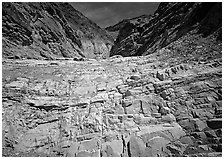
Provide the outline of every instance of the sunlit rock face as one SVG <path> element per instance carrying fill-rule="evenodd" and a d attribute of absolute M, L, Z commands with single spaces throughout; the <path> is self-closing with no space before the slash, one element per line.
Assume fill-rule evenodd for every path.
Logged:
<path fill-rule="evenodd" d="M 55 61 L 39 60 L 3 60 L 2 110 L 3 114 L 2 126 L 3 132 L 3 156 L 68 156 L 73 157 L 77 156 L 94 157 L 130 157 L 183 156 L 221 156 L 222 134 L 222 69 L 221 48 L 214 39 L 205 38 L 201 41 L 193 41 L 199 37 L 185 36 L 175 43 L 150 55 L 139 57 L 126 57 L 116 56 L 102 60 L 95 60 L 91 59 L 82 61 L 66 60 Z M 211 48 L 206 47 L 202 48 L 193 44 L 194 48 L 190 48 L 189 41 L 205 45 L 209 43 Z M 183 49 L 180 53 L 179 47 Z"/>
<path fill-rule="evenodd" d="M 111 45 L 113 44 L 113 39 L 102 29 L 87 18 L 81 13 L 75 9 L 68 3 L 3 3 L 3 19 L 2 24 L 3 30 L 3 57 L 16 58 L 53 59 L 59 57 L 86 57 L 97 58 L 108 57 Z"/>

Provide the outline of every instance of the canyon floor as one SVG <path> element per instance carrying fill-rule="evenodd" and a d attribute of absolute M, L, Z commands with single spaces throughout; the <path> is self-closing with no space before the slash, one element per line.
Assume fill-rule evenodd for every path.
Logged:
<path fill-rule="evenodd" d="M 2 59 L 2 142 L 3 156 L 43 156 L 110 157 L 167 156 L 189 156 L 193 157 L 200 156 L 222 156 L 222 64 L 221 45 L 208 45 L 206 41 L 198 41 L 196 36 L 192 41 L 185 37 L 150 55 L 142 57 L 125 57 L 115 56 L 108 59 L 96 60 L 91 59 L 83 61 L 65 60 L 18 60 Z M 198 45 L 193 45 L 195 40 Z M 180 44 L 182 49 L 178 50 Z M 183 48 L 186 43 L 186 49 Z"/>

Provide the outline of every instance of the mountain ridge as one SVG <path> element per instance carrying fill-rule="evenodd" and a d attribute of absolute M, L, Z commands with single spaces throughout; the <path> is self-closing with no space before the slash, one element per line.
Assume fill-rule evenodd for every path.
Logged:
<path fill-rule="evenodd" d="M 218 37 L 221 38 L 221 21 L 222 17 L 221 12 L 221 3 L 184 3 L 174 2 L 172 3 L 161 3 L 158 8 L 149 20 L 145 22 L 141 23 L 134 23 L 130 20 L 126 22 L 124 26 L 120 29 L 119 33 L 110 53 L 110 56 L 116 55 L 129 56 L 137 56 L 150 54 L 168 45 L 192 30 L 197 29 L 197 34 L 203 34 L 205 37 L 217 31 L 219 32 Z"/>
<path fill-rule="evenodd" d="M 4 2 L 3 5 L 3 57 L 24 58 L 47 59 L 53 59 L 61 57 L 78 57 L 95 58 L 99 57 L 104 58 L 108 56 L 110 48 L 113 43 L 113 39 L 102 29 L 95 23 L 90 20 L 68 3 L 51 2 L 49 3 L 40 2 L 30 3 L 22 2 L 16 3 Z"/>

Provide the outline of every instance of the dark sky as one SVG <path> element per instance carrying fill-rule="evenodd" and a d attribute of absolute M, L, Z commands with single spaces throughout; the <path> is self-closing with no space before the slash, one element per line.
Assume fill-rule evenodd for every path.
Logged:
<path fill-rule="evenodd" d="M 82 13 L 91 20 L 98 24 L 100 27 L 104 28 L 108 26 L 113 25 L 120 21 L 124 19 L 136 17 L 145 14 L 153 14 L 157 8 L 159 4 L 160 3 L 154 2 L 72 2 L 73 7 Z"/>

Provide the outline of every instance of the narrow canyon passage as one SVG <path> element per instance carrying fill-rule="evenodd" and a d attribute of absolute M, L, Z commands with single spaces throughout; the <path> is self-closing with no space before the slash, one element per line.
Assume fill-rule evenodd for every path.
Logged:
<path fill-rule="evenodd" d="M 2 9 L 2 157 L 129 157 L 222 157 L 222 2 L 216 2 L 102 2 L 2 2 Z"/>

